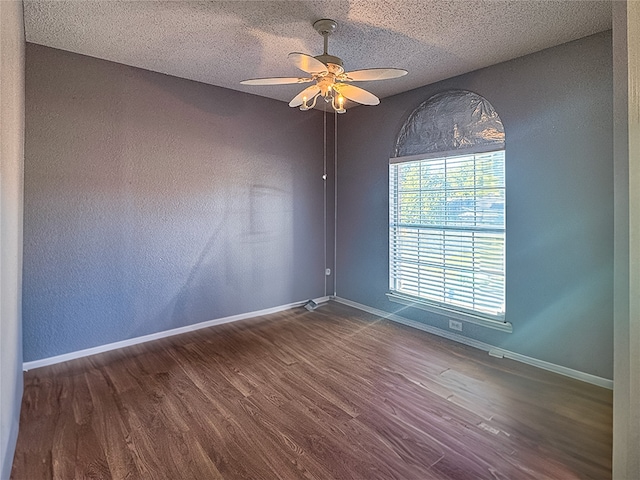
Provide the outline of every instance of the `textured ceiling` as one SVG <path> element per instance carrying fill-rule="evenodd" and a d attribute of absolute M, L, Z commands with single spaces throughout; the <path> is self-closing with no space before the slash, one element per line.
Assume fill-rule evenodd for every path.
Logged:
<path fill-rule="evenodd" d="M 221 1 L 104 1 L 100 0 L 44 1 L 24 0 L 26 39 L 31 42 L 288 102 L 305 86 L 293 85 L 260 87 L 239 85 L 242 79 L 276 76 L 297 76 L 302 73 L 288 62 L 287 53 L 296 51 L 316 55 L 322 54 L 322 38 L 311 26 L 320 17 L 338 20 L 338 30 L 329 38 L 329 53 L 341 57 L 347 70 L 377 67 L 395 67 L 407 69 L 410 73 L 403 78 L 358 84 L 382 98 L 612 28 L 610 1 L 570 0 L 515 0 L 507 1 L 454 0 L 429 0 Z"/>

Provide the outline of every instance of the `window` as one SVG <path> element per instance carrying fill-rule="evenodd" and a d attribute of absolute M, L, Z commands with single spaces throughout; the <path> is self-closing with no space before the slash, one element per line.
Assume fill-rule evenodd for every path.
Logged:
<path fill-rule="evenodd" d="M 390 291 L 422 299 L 434 304 L 498 320 L 504 320 L 505 290 L 505 213 L 504 151 L 441 157 L 390 164 Z"/>
<path fill-rule="evenodd" d="M 413 111 L 398 134 L 394 155 L 389 165 L 389 273 L 389 299 L 510 332 L 511 324 L 505 321 L 505 140 L 502 122 L 489 102 L 475 93 L 463 90 L 451 90 L 433 96 Z"/>

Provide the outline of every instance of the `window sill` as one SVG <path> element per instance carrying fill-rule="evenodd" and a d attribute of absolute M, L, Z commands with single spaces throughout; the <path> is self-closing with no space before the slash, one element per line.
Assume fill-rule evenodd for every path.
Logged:
<path fill-rule="evenodd" d="M 425 301 L 402 295 L 397 293 L 390 292 L 386 294 L 390 301 L 423 310 L 435 313 L 459 320 L 489 328 L 509 333 L 513 333 L 513 328 L 511 323 L 506 321 L 493 320 L 443 307 L 438 305 L 431 304 Z"/>

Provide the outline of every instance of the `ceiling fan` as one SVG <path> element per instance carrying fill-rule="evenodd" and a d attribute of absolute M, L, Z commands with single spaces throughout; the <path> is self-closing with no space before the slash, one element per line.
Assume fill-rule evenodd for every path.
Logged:
<path fill-rule="evenodd" d="M 289 107 L 299 107 L 302 111 L 314 108 L 318 99 L 321 98 L 327 103 L 338 113 L 345 113 L 345 99 L 364 105 L 376 105 L 380 103 L 379 98 L 367 91 L 349 83 L 353 82 L 379 80 L 397 78 L 407 74 L 407 70 L 395 68 L 374 68 L 345 72 L 342 59 L 328 54 L 328 37 L 337 27 L 337 23 L 330 19 L 322 19 L 314 22 L 313 27 L 324 39 L 324 51 L 322 55 L 314 56 L 296 52 L 291 53 L 287 56 L 295 66 L 310 75 L 310 77 L 280 77 L 249 79 L 239 82 L 245 85 L 274 85 L 304 83 L 314 83 L 301 92 L 289 102 Z"/>

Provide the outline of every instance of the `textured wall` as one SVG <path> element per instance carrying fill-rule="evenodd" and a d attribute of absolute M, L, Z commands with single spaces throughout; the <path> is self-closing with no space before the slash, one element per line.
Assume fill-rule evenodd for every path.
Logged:
<path fill-rule="evenodd" d="M 26 119 L 24 257 L 24 357 L 30 361 L 218 318 L 300 301 L 324 295 L 322 203 L 322 116 L 316 112 L 299 112 L 283 103 L 27 43 L 26 62 Z"/>
<path fill-rule="evenodd" d="M 21 1 L 1 1 L 0 6 L 0 128 L 0 344 L 0 479 L 9 479 L 18 431 L 19 414 L 23 388 L 22 364 L 21 297 L 22 248 L 22 235 L 24 132 L 24 74 L 25 48 Z"/>
<path fill-rule="evenodd" d="M 399 311 L 384 295 L 388 290 L 388 162 L 396 136 L 405 118 L 422 102 L 434 94 L 450 88 L 468 89 L 483 96 L 495 107 L 504 124 L 506 135 L 507 233 L 507 319 L 513 323 L 514 333 L 509 335 L 466 323 L 464 335 L 528 356 L 607 378 L 612 379 L 613 245 L 612 72 L 611 34 L 607 32 L 385 99 L 378 107 L 352 109 L 341 122 L 342 141 L 339 145 L 338 294 L 342 297 L 386 311 Z M 446 330 L 447 318 L 407 307 L 399 314 Z"/>

